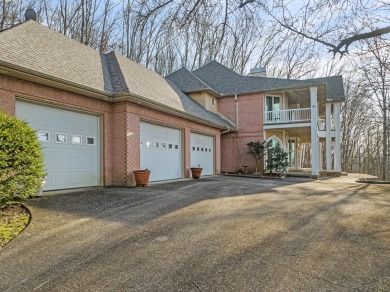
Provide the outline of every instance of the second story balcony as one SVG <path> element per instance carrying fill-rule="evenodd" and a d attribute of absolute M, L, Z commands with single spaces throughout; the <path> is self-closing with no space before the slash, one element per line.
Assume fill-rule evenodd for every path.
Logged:
<path fill-rule="evenodd" d="M 273 124 L 278 123 L 276 124 L 289 123 L 294 123 L 307 122 L 311 120 L 311 109 L 309 108 L 301 108 L 297 109 L 280 110 L 272 111 L 268 111 L 264 112 L 264 123 L 267 124 Z"/>

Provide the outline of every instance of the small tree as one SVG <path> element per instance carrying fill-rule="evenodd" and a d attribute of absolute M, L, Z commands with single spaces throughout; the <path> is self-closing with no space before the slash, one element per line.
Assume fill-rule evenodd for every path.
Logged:
<path fill-rule="evenodd" d="M 281 147 L 279 143 L 278 142 L 275 146 L 271 147 L 268 148 L 268 156 L 266 162 L 266 171 L 270 173 L 278 173 L 282 174 L 286 172 L 287 171 L 288 163 L 288 153 L 284 151 Z"/>
<path fill-rule="evenodd" d="M 30 128 L 28 124 L 15 118 L 0 112 L 0 209 L 14 202 L 25 199 L 34 194 L 40 185 L 45 174 L 44 169 L 43 155 L 41 150 L 41 146 L 36 137 L 36 132 Z"/>
<path fill-rule="evenodd" d="M 258 166 L 259 162 L 264 156 L 265 152 L 264 152 L 267 147 L 268 147 L 268 143 L 265 141 L 261 142 L 258 140 L 259 141 L 254 141 L 247 143 L 248 149 L 248 154 L 252 154 L 256 160 L 255 173 L 258 173 Z"/>

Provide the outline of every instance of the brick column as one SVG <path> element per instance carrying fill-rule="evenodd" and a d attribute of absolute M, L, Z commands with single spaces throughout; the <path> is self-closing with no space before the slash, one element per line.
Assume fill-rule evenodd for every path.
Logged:
<path fill-rule="evenodd" d="M 183 148 L 184 166 L 183 164 L 184 176 L 186 178 L 190 178 L 191 176 L 191 169 L 190 171 L 191 165 L 191 153 L 190 134 L 191 134 L 190 129 L 189 127 L 185 127 L 183 131 L 182 130 L 183 136 Z"/>
<path fill-rule="evenodd" d="M 215 172 L 214 174 L 220 174 L 221 172 L 221 135 L 219 134 L 215 136 Z"/>
<path fill-rule="evenodd" d="M 126 107 L 124 103 L 114 104 L 113 108 L 113 112 L 112 135 L 112 148 L 113 154 L 112 158 L 113 162 L 113 169 L 112 173 L 113 177 L 112 179 L 113 185 L 127 185 L 127 170 L 126 166 L 127 158 L 126 132 Z"/>

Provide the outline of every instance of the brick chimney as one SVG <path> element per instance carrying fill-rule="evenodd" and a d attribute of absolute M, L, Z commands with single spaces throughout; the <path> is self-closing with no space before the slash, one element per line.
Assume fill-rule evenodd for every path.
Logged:
<path fill-rule="evenodd" d="M 248 76 L 257 77 L 267 77 L 266 74 L 266 66 L 262 67 L 259 67 L 250 69 L 250 71 L 248 75 Z"/>

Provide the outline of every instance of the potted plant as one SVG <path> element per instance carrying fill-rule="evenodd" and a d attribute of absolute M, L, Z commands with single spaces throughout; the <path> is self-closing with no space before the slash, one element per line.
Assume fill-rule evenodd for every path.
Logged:
<path fill-rule="evenodd" d="M 136 185 L 137 186 L 145 187 L 148 185 L 150 173 L 151 171 L 147 169 L 143 170 L 134 170 L 133 172 L 135 177 Z"/>
<path fill-rule="evenodd" d="M 199 167 L 201 166 L 199 164 L 198 167 L 192 167 L 191 170 L 192 176 L 194 179 L 198 179 L 202 176 L 201 175 L 203 168 Z"/>
<path fill-rule="evenodd" d="M 43 189 L 46 182 L 46 180 L 45 180 L 46 178 L 42 178 L 41 181 L 41 183 L 37 190 L 35 194 L 35 197 L 41 197 L 43 192 Z"/>

